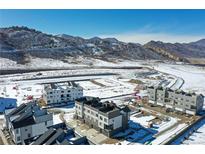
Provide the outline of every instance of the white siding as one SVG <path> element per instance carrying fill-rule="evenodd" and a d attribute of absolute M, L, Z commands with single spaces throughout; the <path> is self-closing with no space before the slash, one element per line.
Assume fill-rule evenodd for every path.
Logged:
<path fill-rule="evenodd" d="M 49 89 L 46 91 L 45 89 L 44 99 L 48 104 L 57 103 L 72 101 L 78 98 L 83 97 L 83 89 L 80 87 L 68 87 L 65 89 L 60 89 L 62 88 L 56 89 Z M 61 95 L 64 95 L 64 97 L 61 97 Z M 69 95 L 69 97 L 66 96 Z M 51 92 L 52 94 L 49 93 Z"/>
<path fill-rule="evenodd" d="M 38 124 L 32 125 L 32 136 L 34 136 L 32 137 L 37 136 L 44 133 L 46 130 L 47 132 L 47 127 L 52 126 L 53 125 L 53 121 L 51 120 L 52 121 L 47 121 L 47 125 L 45 125 L 45 122 L 43 122 Z"/>

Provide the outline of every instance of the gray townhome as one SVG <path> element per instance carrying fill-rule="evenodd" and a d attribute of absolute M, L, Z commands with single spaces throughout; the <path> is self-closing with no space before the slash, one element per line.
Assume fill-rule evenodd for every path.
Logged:
<path fill-rule="evenodd" d="M 174 109 L 175 110 L 183 112 L 188 114 L 195 115 L 202 111 L 203 109 L 204 96 L 201 94 L 198 95 L 194 93 L 188 93 L 181 90 L 174 90 L 167 88 L 157 87 L 153 87 L 153 86 L 147 88 L 149 100 L 151 100 L 148 102 L 152 103 Z"/>
<path fill-rule="evenodd" d="M 99 98 L 87 97 L 82 97 L 84 98 L 77 99 L 75 102 L 75 106 L 76 108 L 75 113 L 75 117 L 80 120 L 87 124 L 92 128 L 94 128 L 109 137 L 111 137 L 115 134 L 123 130 L 127 129 L 128 125 L 129 115 L 130 109 L 126 106 L 117 106 L 112 102 L 101 102 Z"/>
<path fill-rule="evenodd" d="M 147 87 L 148 97 L 149 95 L 149 100 L 151 100 L 150 103 L 153 103 L 151 102 L 152 100 L 154 104 L 156 101 L 156 91 L 157 87 L 151 86 L 149 87 Z"/>
<path fill-rule="evenodd" d="M 45 109 L 41 109 L 36 102 L 30 102 L 26 104 L 22 104 L 18 107 L 14 109 L 10 110 L 6 110 L 5 114 L 6 126 L 6 127 L 10 133 L 11 137 L 15 144 L 24 144 L 24 141 L 38 136 L 42 134 L 46 131 L 47 131 L 47 127 L 49 127 L 53 125 L 53 115 L 50 113 Z"/>

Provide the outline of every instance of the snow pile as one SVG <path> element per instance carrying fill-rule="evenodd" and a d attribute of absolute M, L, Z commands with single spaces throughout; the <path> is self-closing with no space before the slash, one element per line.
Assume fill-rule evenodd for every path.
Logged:
<path fill-rule="evenodd" d="M 167 122 L 163 121 L 162 122 L 162 123 L 157 125 L 157 127 L 160 127 L 157 129 L 160 133 L 161 132 L 169 128 L 175 124 L 176 124 L 178 120 L 176 118 L 170 117 L 170 121 Z"/>
<path fill-rule="evenodd" d="M 139 117 L 131 116 L 130 119 L 131 120 L 136 123 L 138 123 L 145 127 L 148 127 L 149 126 L 149 122 L 154 119 L 157 118 L 151 115 L 149 116 L 143 116 Z"/>
<path fill-rule="evenodd" d="M 55 125 L 63 122 L 62 121 L 60 118 L 60 114 L 55 114 L 57 115 L 53 115 L 53 124 Z"/>
<path fill-rule="evenodd" d="M 64 113 L 64 118 L 66 121 L 70 121 L 73 120 L 74 113 L 66 113 L 65 115 Z"/>

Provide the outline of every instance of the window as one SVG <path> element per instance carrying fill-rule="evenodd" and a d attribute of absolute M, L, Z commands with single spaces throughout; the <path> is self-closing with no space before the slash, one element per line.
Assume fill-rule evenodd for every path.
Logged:
<path fill-rule="evenodd" d="M 45 125 L 47 126 L 47 121 L 45 121 Z"/>
<path fill-rule="evenodd" d="M 191 109 L 196 109 L 196 106 L 191 105 Z"/>
<path fill-rule="evenodd" d="M 61 91 L 61 93 L 64 93 L 64 91 Z"/>
<path fill-rule="evenodd" d="M 30 132 L 28 135 L 28 138 L 32 137 L 31 136 Z"/>
<path fill-rule="evenodd" d="M 19 129 L 16 129 L 16 134 L 20 133 L 19 132 Z"/>
<path fill-rule="evenodd" d="M 25 129 L 26 132 L 28 129 Z"/>
<path fill-rule="evenodd" d="M 20 141 L 20 136 L 18 136 L 17 139 L 17 141 Z"/>
<path fill-rule="evenodd" d="M 96 114 L 96 117 L 98 117 L 98 114 Z"/>
<path fill-rule="evenodd" d="M 107 120 L 108 119 L 104 118 L 104 122 L 107 122 Z"/>
<path fill-rule="evenodd" d="M 100 116 L 100 120 L 103 120 L 102 116 Z"/>
<path fill-rule="evenodd" d="M 49 93 L 52 94 L 52 92 Z"/>

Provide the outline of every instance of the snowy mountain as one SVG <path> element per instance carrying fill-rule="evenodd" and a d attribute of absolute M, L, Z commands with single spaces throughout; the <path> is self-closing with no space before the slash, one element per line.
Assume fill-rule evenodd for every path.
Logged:
<path fill-rule="evenodd" d="M 0 57 L 8 59 L 16 62 L 20 64 L 24 64 L 29 63 L 32 58 L 47 58 L 56 60 L 60 60 L 66 62 L 68 57 L 76 57 L 81 56 L 101 59 L 106 60 L 112 59 L 114 58 L 118 59 L 133 60 L 146 60 L 148 59 L 165 60 L 184 61 L 189 62 L 189 58 L 205 58 L 205 45 L 204 40 L 187 44 L 175 44 L 159 42 L 152 41 L 144 45 L 141 45 L 137 43 L 128 43 L 122 42 L 114 38 L 104 38 L 94 37 L 90 39 L 86 39 L 79 37 L 68 35 L 67 34 L 53 35 L 48 34 L 32 29 L 26 27 L 22 27 L 14 26 L 15 27 L 4 28 L 0 28 Z"/>

